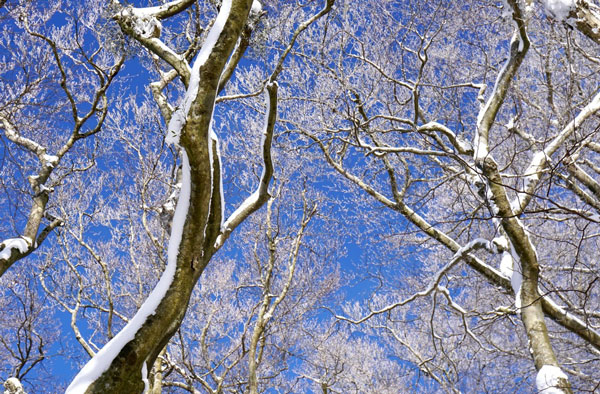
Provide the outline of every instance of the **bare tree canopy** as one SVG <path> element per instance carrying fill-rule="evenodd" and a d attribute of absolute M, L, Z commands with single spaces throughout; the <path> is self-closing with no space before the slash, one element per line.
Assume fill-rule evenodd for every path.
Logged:
<path fill-rule="evenodd" d="M 55 1 L 0 0 L 0 313 L 0 378 L 7 393 L 44 392 L 91 393 L 283 393 L 514 392 L 567 393 L 600 391 L 600 56 L 600 7 L 595 0 L 519 0 L 456 2 L 441 0 L 316 0 L 297 2 L 281 0 Z"/>

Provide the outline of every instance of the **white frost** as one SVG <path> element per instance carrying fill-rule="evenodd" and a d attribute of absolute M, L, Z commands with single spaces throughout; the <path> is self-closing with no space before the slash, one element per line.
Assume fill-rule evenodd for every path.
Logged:
<path fill-rule="evenodd" d="M 559 367 L 550 365 L 544 365 L 538 372 L 536 379 L 536 385 L 537 389 L 540 394 L 564 394 L 564 391 L 558 387 L 560 377 L 566 381 L 568 378 Z"/>
<path fill-rule="evenodd" d="M 559 21 L 564 21 L 567 19 L 569 12 L 575 8 L 575 4 L 574 0 L 544 0 L 544 3 L 546 14 L 554 18 Z"/>
<path fill-rule="evenodd" d="M 4 240 L 0 244 L 1 249 L 0 254 L 0 260 L 7 260 L 10 258 L 13 249 L 18 249 L 22 253 L 26 253 L 29 248 L 29 245 L 31 245 L 31 239 L 26 237 L 21 237 L 17 238 L 12 238 Z"/>

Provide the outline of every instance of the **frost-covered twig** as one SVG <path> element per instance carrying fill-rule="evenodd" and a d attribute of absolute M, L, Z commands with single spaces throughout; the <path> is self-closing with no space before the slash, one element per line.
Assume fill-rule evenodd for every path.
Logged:
<path fill-rule="evenodd" d="M 283 68 L 283 64 L 288 55 L 294 46 L 298 36 L 312 24 L 320 18 L 328 13 L 331 9 L 335 1 L 336 0 L 326 0 L 325 6 L 316 14 L 307 20 L 303 22 L 297 27 L 292 36 L 288 44 L 279 59 L 277 64 L 274 69 L 269 78 L 269 82 L 273 82 L 276 81 Z"/>
<path fill-rule="evenodd" d="M 493 252 L 497 249 L 487 240 L 479 238 L 470 242 L 458 250 L 450 261 L 436 273 L 435 277 L 430 283 L 427 288 L 419 292 L 415 293 L 411 296 L 405 299 L 371 312 L 367 315 L 357 320 L 340 315 L 335 316 L 337 319 L 349 322 L 353 324 L 360 324 L 370 319 L 375 316 L 388 312 L 399 307 L 407 304 L 421 297 L 425 297 L 435 291 L 443 291 L 443 287 L 440 287 L 440 282 L 444 276 L 451 269 L 471 252 L 481 249 L 485 249 Z"/>
<path fill-rule="evenodd" d="M 141 8 L 138 9 L 140 14 L 146 15 L 154 17 L 158 19 L 164 19 L 175 15 L 186 10 L 189 7 L 196 1 L 194 0 L 176 0 L 157 6 Z M 112 0 L 112 3 L 119 5 L 121 4 L 116 0 Z"/>

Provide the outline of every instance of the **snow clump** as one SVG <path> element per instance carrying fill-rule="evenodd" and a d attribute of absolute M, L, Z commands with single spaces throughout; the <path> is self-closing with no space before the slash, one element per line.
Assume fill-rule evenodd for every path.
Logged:
<path fill-rule="evenodd" d="M 544 4 L 546 12 L 546 14 L 554 18 L 559 21 L 565 21 L 567 18 L 571 10 L 575 9 L 575 0 L 544 0 Z"/>
<path fill-rule="evenodd" d="M 564 391 L 560 388 L 559 383 L 560 385 L 559 379 L 564 379 L 565 382 L 569 379 L 567 377 L 559 367 L 550 365 L 544 365 L 538 372 L 536 379 L 536 385 L 537 389 L 540 394 L 564 394 Z"/>

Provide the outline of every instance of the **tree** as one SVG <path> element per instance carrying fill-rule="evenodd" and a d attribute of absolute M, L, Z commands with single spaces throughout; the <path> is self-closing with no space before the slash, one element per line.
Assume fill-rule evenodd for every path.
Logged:
<path fill-rule="evenodd" d="M 112 53 L 106 45 L 99 14 L 93 15 L 84 14 L 83 9 L 75 9 L 66 13 L 69 21 L 58 29 L 51 28 L 58 8 L 39 8 L 25 2 L 10 7 L 10 22 L 2 32 L 2 51 L 5 57 L 2 63 L 0 86 L 4 93 L 0 103 L 0 123 L 10 150 L 3 150 L 3 203 L 10 207 L 11 226 L 19 236 L 3 239 L 0 245 L 0 276 L 17 261 L 28 255 L 41 246 L 51 232 L 63 224 L 62 219 L 51 214 L 48 203 L 58 181 L 93 165 L 93 156 L 71 154 L 85 148 L 86 141 L 101 130 L 109 107 L 106 93 L 124 63 L 124 56 Z M 61 130 L 54 135 L 40 135 L 39 130 Z M 28 192 L 24 183 L 30 184 Z M 9 232 L 8 222 L 4 229 Z"/>
<path fill-rule="evenodd" d="M 598 83 L 598 7 L 589 1 L 484 1 L 467 3 L 440 1 L 313 1 L 179 0 L 130 5 L 116 1 L 61 2 L 54 7 L 11 0 L 0 4 L 1 35 L 0 98 L 2 201 L 0 309 L 8 321 L 0 326 L 0 375 L 9 391 L 21 390 L 19 380 L 36 392 L 42 379 L 48 391 L 89 392 L 324 392 L 370 392 L 577 391 L 596 391 L 599 351 L 597 239 L 599 198 Z M 54 358 L 82 369 L 72 382 L 52 372 Z"/>
<path fill-rule="evenodd" d="M 423 297 L 446 299 L 447 306 L 438 307 L 457 317 L 464 336 L 482 351 L 490 351 L 481 341 L 482 336 L 494 347 L 496 339 L 475 334 L 489 324 L 490 307 L 498 316 L 519 315 L 536 369 L 538 391 L 552 386 L 569 393 L 572 387 L 558 363 L 577 365 L 577 370 L 569 369 L 581 390 L 594 388 L 593 370 L 584 371 L 588 358 L 596 359 L 600 345 L 593 304 L 597 303 L 593 257 L 595 242 L 589 232 L 597 226 L 592 191 L 598 181 L 588 172 L 575 169 L 574 162 L 594 168 L 596 130 L 593 120 L 600 106 L 594 77 L 597 59 L 590 55 L 596 45 L 564 28 L 574 26 L 597 42 L 589 27 L 597 25 L 595 6 L 587 2 L 546 2 L 544 7 L 528 2 L 509 1 L 499 7 L 495 2 L 468 5 L 439 2 L 407 2 L 402 4 L 374 1 L 367 6 L 368 12 L 344 5 L 321 45 L 300 54 L 312 65 L 310 79 L 321 88 L 316 99 L 313 90 L 298 91 L 299 103 L 284 122 L 320 149 L 327 164 L 343 178 L 375 199 L 380 205 L 398 213 L 427 237 L 412 241 L 398 240 L 402 248 L 420 247 L 419 252 L 448 261 L 434 269 L 428 264 L 429 285 L 392 301 L 383 296 L 377 303 L 338 317 L 355 324 L 375 320 L 372 325 L 407 347 L 435 380 L 444 379 L 454 388 L 460 381 L 461 369 L 452 377 L 433 374 L 433 364 L 397 332 L 403 311 L 393 318 L 389 314 Z M 460 290 L 474 285 L 462 262 L 491 285 L 515 296 L 510 308 L 502 307 L 508 302 Z M 455 335 L 432 323 L 429 328 L 432 346 L 450 346 Z M 566 342 L 578 347 L 576 358 L 554 350 Z M 442 350 L 441 356 L 457 367 L 461 357 Z M 568 257 L 559 252 L 566 244 L 577 245 Z M 306 120 L 311 112 L 321 114 L 319 124 Z M 545 316 L 557 323 L 549 332 Z M 451 252 L 439 256 L 439 245 Z M 558 20 L 551 25 L 546 17 Z M 468 274 L 470 282 L 459 276 Z"/>
<path fill-rule="evenodd" d="M 176 1 L 155 7 L 137 8 L 122 5 L 116 1 L 111 3 L 108 15 L 117 22 L 123 32 L 147 49 L 155 61 L 165 63 L 171 70 L 164 70 L 163 65 L 158 66 L 159 81 L 151 85 L 153 95 L 168 127 L 166 141 L 175 146 L 181 156 L 181 183 L 177 205 L 173 215 L 165 269 L 158 284 L 137 313 L 119 333 L 96 354 L 78 334 L 78 339 L 93 358 L 75 379 L 67 391 L 72 392 L 117 390 L 124 391 L 141 391 L 147 383 L 147 371 L 182 322 L 194 286 L 215 252 L 219 250 L 236 227 L 266 202 L 273 170 L 271 144 L 276 117 L 277 99 L 277 80 L 286 56 L 298 35 L 331 8 L 331 1 L 319 12 L 297 28 L 288 47 L 282 53 L 272 72 L 259 88 L 267 92 L 266 117 L 260 150 L 263 162 L 263 171 L 257 188 L 226 220 L 223 216 L 222 171 L 218 138 L 213 129 L 213 114 L 216 96 L 224 88 L 246 50 L 254 25 L 262 15 L 260 2 L 244 1 L 226 1 L 218 5 L 218 13 L 215 19 L 207 21 L 210 27 L 204 37 L 199 16 L 202 11 L 191 1 Z M 72 108 L 75 132 L 56 157 L 47 155 L 44 147 L 23 136 L 3 117 L 5 134 L 9 139 L 36 154 L 43 164 L 43 173 L 31 181 L 35 192 L 41 193 L 41 202 L 34 198 L 33 219 L 29 220 L 24 237 L 4 240 L 2 256 L 7 266 L 33 250 L 41 216 L 45 216 L 48 191 L 38 191 L 67 150 L 80 138 L 97 133 L 101 129 L 108 110 L 105 100 L 100 108 L 96 104 L 104 95 L 108 85 L 101 85 L 89 113 L 82 120 L 78 113 L 76 103 L 66 85 L 67 78 L 58 49 L 64 45 L 31 29 L 28 24 L 29 15 L 21 14 L 27 34 L 49 43 L 56 62 L 63 89 Z M 105 284 L 110 295 L 110 280 L 102 257 L 74 230 L 67 230 L 103 269 Z M 165 90 L 176 78 L 181 80 L 185 91 L 177 108 L 171 105 Z M 54 299 L 75 317 L 83 291 L 83 282 L 89 280 L 78 275 L 75 265 L 71 264 L 72 271 L 80 282 L 78 301 L 74 310 L 55 296 Z M 79 129 L 86 120 L 100 110 L 101 120 L 92 131 L 80 137 Z M 173 30 L 161 37 L 164 23 L 173 21 Z M 79 23 L 88 23 L 83 16 L 77 15 L 72 22 L 76 30 Z M 103 82 L 104 70 L 92 63 L 93 69 Z M 48 11 L 41 20 L 42 24 L 50 21 L 54 14 Z M 123 55 L 114 72 L 106 79 L 111 80 L 122 63 Z M 57 219 L 44 235 L 63 222 Z M 109 309 L 109 336 L 111 336 L 110 322 L 113 311 Z M 46 287 L 48 294 L 55 294 L 53 290 Z M 95 55 L 83 56 L 86 61 Z"/>
<path fill-rule="evenodd" d="M 256 18 L 260 15 L 261 4 L 235 0 L 222 2 L 217 16 L 196 55 L 196 43 L 193 39 L 187 53 L 179 55 L 161 40 L 161 22 L 182 12 L 192 5 L 192 1 L 177 1 L 156 7 L 144 8 L 124 7 L 114 1 L 116 10 L 114 17 L 123 31 L 173 68 L 170 76 L 163 76 L 153 88 L 153 93 L 168 126 L 166 141 L 180 147 L 182 173 L 181 188 L 173 218 L 166 268 L 159 282 L 144 304 L 123 330 L 114 338 L 86 365 L 68 388 L 66 392 L 80 392 L 105 391 L 112 388 L 127 391 L 141 391 L 147 384 L 147 372 L 182 321 L 194 286 L 215 252 L 220 249 L 233 230 L 268 200 L 268 187 L 273 172 L 271 144 L 276 117 L 277 99 L 277 79 L 283 59 L 262 87 L 267 90 L 266 121 L 261 150 L 264 162 L 264 168 L 258 187 L 226 221 L 223 216 L 222 172 L 218 138 L 212 128 L 214 104 L 217 94 L 231 76 L 246 47 L 243 35 L 252 32 L 246 27 L 251 10 Z M 187 89 L 177 109 L 173 110 L 162 92 L 164 86 L 177 76 Z M 193 66 L 188 65 L 186 55 L 195 54 Z M 317 17 L 327 12 L 331 3 Z"/>

